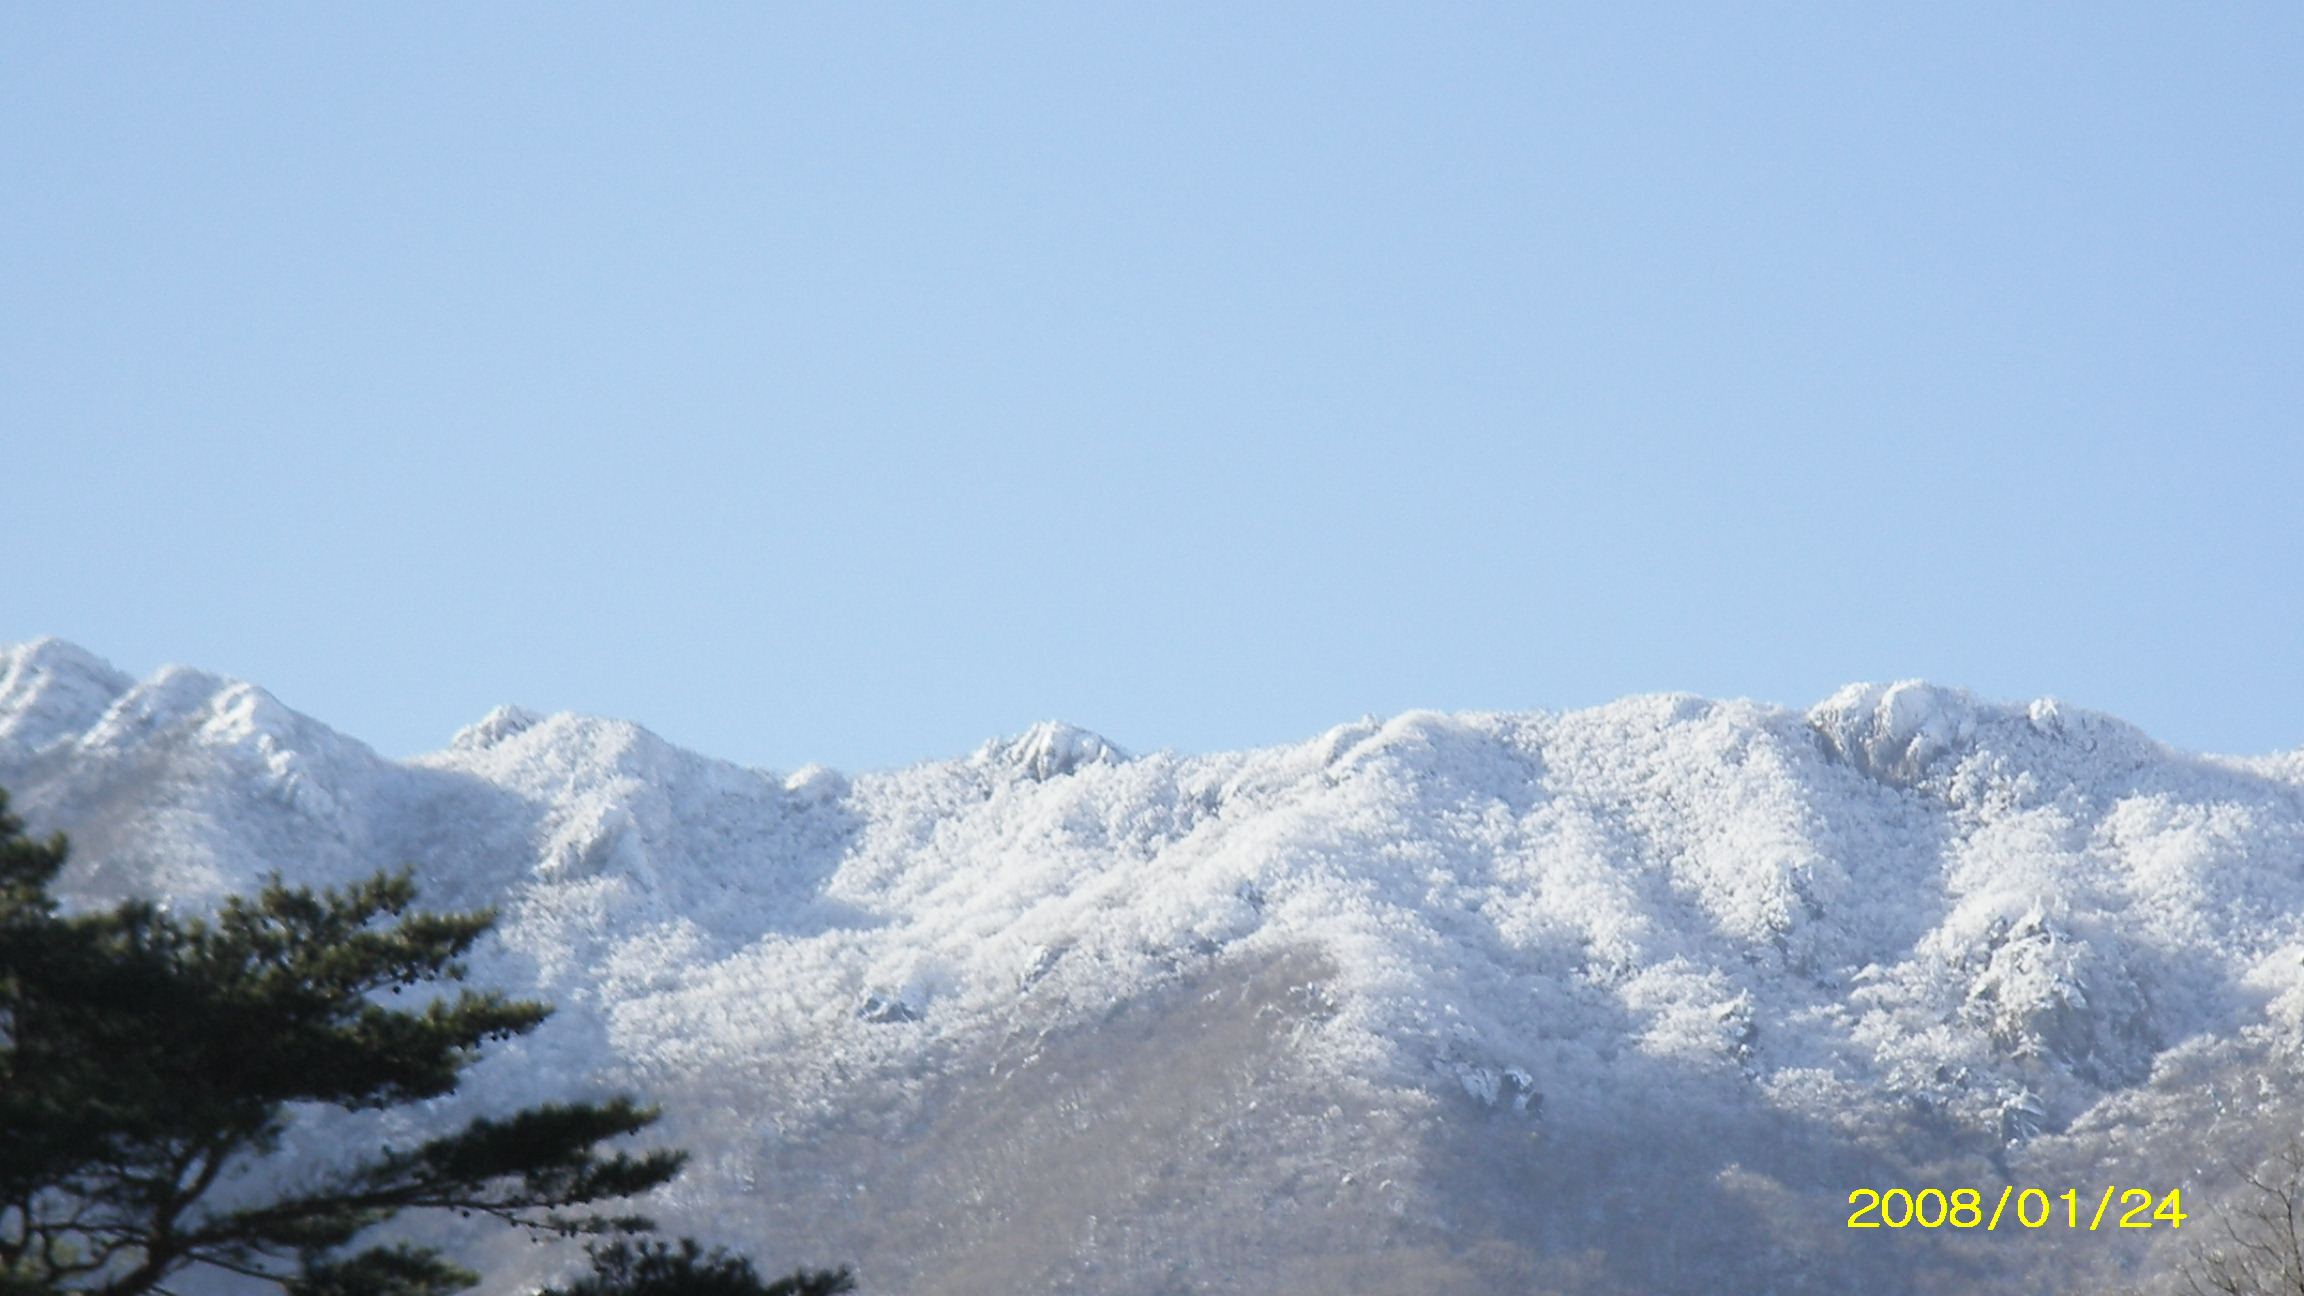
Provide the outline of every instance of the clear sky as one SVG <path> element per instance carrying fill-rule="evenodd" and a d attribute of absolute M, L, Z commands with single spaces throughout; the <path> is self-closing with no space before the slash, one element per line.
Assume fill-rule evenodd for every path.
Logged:
<path fill-rule="evenodd" d="M 139 674 L 178 661 L 248 678 L 394 756 L 431 749 L 498 701 L 630 717 L 683 744 L 753 764 L 871 767 L 948 754 L 1057 715 L 1137 749 L 1206 750 L 1297 739 L 1369 712 L 1572 707 L 1662 689 L 1808 705 L 1844 682 L 1922 676 L 2004 699 L 2051 694 L 2123 715 L 2176 745 L 2245 753 L 2304 745 L 2304 6 L 2287 5 L 1225 5 L 8 5 L 0 19 L 0 641 L 61 634 Z"/>

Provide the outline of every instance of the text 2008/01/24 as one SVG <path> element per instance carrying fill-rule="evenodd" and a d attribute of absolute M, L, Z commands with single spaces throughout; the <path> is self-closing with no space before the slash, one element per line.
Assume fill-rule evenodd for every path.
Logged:
<path fill-rule="evenodd" d="M 1848 1202 L 1854 1209 L 1846 1220 L 1849 1228 L 1909 1227 L 1998 1230 L 2005 1221 L 2031 1230 L 2051 1226 L 2060 1214 L 2065 1228 L 2095 1230 L 2105 1226 L 2124 1228 L 2180 1227 L 2185 1219 L 2179 1189 L 2171 1189 L 2163 1197 L 2143 1188 L 2120 1189 L 2110 1184 L 2092 1204 L 2076 1189 L 2052 1196 L 2045 1189 L 2004 1187 L 1988 1213 L 1982 1191 L 1974 1188 L 1905 1190 L 1899 1187 L 1883 1191 L 1861 1188 L 1850 1192 Z"/>

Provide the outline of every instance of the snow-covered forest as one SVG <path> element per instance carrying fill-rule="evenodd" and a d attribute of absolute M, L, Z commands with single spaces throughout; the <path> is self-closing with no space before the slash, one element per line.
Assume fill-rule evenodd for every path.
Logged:
<path fill-rule="evenodd" d="M 662 1133 L 697 1159 L 652 1211 L 671 1225 L 767 1255 L 853 1261 L 875 1293 L 2094 1291 L 2164 1273 L 2198 1231 L 1848 1230 L 1853 1188 L 2182 1188 L 2203 1220 L 2230 1172 L 2288 1125 L 2304 1018 L 2304 755 L 2242 760 L 2174 751 L 2119 720 L 2046 701 L 2009 705 L 1922 683 L 1851 686 L 1807 710 L 1656 695 L 1573 713 L 1412 714 L 1351 722 L 1292 746 L 1208 755 L 1144 752 L 1053 722 L 953 759 L 886 771 L 753 770 L 673 747 L 630 722 L 498 708 L 428 756 L 396 763 L 245 683 L 179 668 L 137 682 L 69 643 L 0 648 L 0 781 L 34 829 L 72 834 L 68 894 L 89 902 L 138 893 L 193 908 L 278 874 L 337 883 L 409 863 L 433 907 L 498 906 L 503 919 L 474 980 L 557 1003 L 556 1018 L 479 1066 L 461 1104 L 632 1091 L 666 1107 Z M 473 1234 L 499 1289 L 561 1262 L 523 1242 Z M 316 1119 L 293 1131 L 291 1152 L 312 1159 L 362 1130 Z"/>

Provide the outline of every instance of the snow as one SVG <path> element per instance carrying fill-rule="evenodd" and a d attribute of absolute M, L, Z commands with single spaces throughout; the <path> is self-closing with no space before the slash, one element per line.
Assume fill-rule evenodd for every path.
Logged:
<path fill-rule="evenodd" d="M 1002 1145 L 1041 1157 L 1071 1137 L 1015 1104 L 1024 1074 L 1057 1094 L 1097 1067 L 1217 1069 L 1145 1091 L 1108 1076 L 1084 1103 L 1147 1103 L 1175 1084 L 1233 1096 L 1188 1116 L 1213 1139 L 1295 1138 L 1253 1181 L 1271 1232 L 1237 1244 L 1289 1274 L 1315 1168 L 1329 1209 L 1478 1217 L 1446 1181 L 1505 1153 L 1402 1134 L 1463 1107 L 1563 1147 L 1582 1132 L 1640 1128 L 1641 1113 L 1710 1111 L 1739 1129 L 1829 1129 L 1835 1145 L 2024 1158 L 2098 1128 L 2180 1129 L 2196 1114 L 2154 1075 L 2205 1056 L 2235 1067 L 2294 1052 L 2304 1014 L 2304 758 L 2233 760 L 2174 752 L 2120 721 L 2050 700 L 2010 706 L 1920 682 L 1850 686 L 1806 712 L 1673 694 L 1563 714 L 1402 714 L 1256 752 L 1133 755 L 1095 734 L 1049 721 L 961 758 L 882 772 L 756 771 L 681 750 L 630 723 L 499 707 L 430 756 L 395 764 L 242 683 L 174 667 L 136 684 L 80 649 L 47 640 L 0 650 L 0 778 L 35 824 L 74 832 L 78 895 L 143 890 L 191 906 L 252 885 L 267 870 L 325 883 L 413 860 L 435 904 L 497 904 L 503 919 L 482 977 L 562 1005 L 553 1023 L 475 1076 L 489 1101 L 629 1085 L 665 1098 L 672 1132 L 710 1150 L 673 1201 L 683 1218 L 836 1237 L 916 1280 L 950 1242 L 898 1236 L 911 1208 L 856 1199 L 993 1153 L 940 1140 L 955 1111 L 1014 1122 Z M 871 1120 L 912 1159 L 821 1210 L 763 1198 L 761 1182 L 849 1182 L 831 1150 Z M 1102 1233 L 1049 1242 L 1066 1264 L 1134 1274 L 1183 1243 L 1142 1226 L 1122 1245 Z M 1115 1191 L 1148 1217 L 1184 1219 L 1150 1171 Z M 1187 1020 L 1262 1070 L 1188 1061 Z M 950 1234 L 980 1249 L 1016 1216 L 986 1209 Z M 1162 1047 L 1084 1044 L 1124 1020 Z M 1716 1171 L 1740 1193 L 1766 1176 L 1749 1164 Z M 1782 1172 L 1793 1193 L 1837 1183 Z"/>
<path fill-rule="evenodd" d="M 133 680 L 85 650 L 52 637 L 0 649 L 0 746 L 20 760 L 86 731 L 120 695 L 132 688 Z"/>

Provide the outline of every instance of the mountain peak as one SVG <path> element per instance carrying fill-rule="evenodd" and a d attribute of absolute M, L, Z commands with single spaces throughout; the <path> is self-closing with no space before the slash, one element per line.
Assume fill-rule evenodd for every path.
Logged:
<path fill-rule="evenodd" d="M 1048 720 L 1034 724 L 1018 737 L 990 740 L 970 757 L 973 763 L 985 766 L 1003 766 L 1018 769 L 1033 781 L 1043 781 L 1072 774 L 1086 766 L 1121 764 L 1132 758 L 1127 752 L 1098 734 L 1060 721 Z"/>
<path fill-rule="evenodd" d="M 93 653 L 53 636 L 0 647 L 0 744 L 27 755 L 83 733 L 100 718 L 111 705 L 134 686 L 133 679 Z"/>
<path fill-rule="evenodd" d="M 493 708 L 479 720 L 458 730 L 451 739 L 450 749 L 462 751 L 474 751 L 493 747 L 532 728 L 547 718 L 543 714 L 518 706 L 507 704 Z"/>
<path fill-rule="evenodd" d="M 1809 711 L 1809 722 L 1836 753 L 1853 764 L 1896 781 L 1910 781 L 1934 761 L 1975 737 L 1980 702 L 1966 690 L 1940 687 L 1916 678 L 1887 685 L 1864 683 L 1847 685 Z"/>

